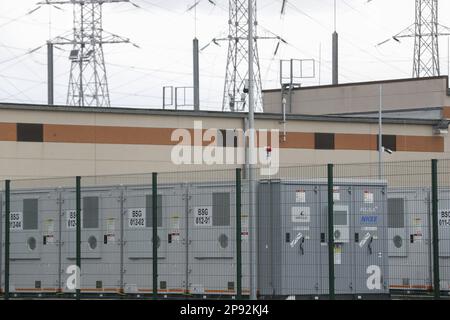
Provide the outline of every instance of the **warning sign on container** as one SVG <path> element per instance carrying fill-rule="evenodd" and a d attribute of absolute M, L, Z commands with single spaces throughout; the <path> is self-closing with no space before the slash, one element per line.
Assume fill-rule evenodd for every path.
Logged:
<path fill-rule="evenodd" d="M 292 222 L 295 223 L 310 223 L 310 208 L 308 207 L 292 207 L 292 212 L 291 210 L 292 216 Z"/>
<path fill-rule="evenodd" d="M 242 225 L 241 234 L 241 240 L 246 241 L 244 240 L 248 240 L 249 236 L 249 216 L 247 215 L 242 215 L 241 220 Z"/>
<path fill-rule="evenodd" d="M 296 193 L 296 203 L 305 203 L 306 201 L 306 192 L 303 190 L 297 190 Z"/>
<path fill-rule="evenodd" d="M 116 240 L 115 237 L 115 225 L 116 225 L 114 217 L 109 219 L 108 218 L 106 222 L 107 226 L 107 229 L 106 227 L 107 233 L 106 232 L 107 241 L 108 243 L 117 241 Z"/>
<path fill-rule="evenodd" d="M 340 191 L 339 187 L 334 187 L 333 190 L 333 200 L 336 201 L 340 201 Z"/>
<path fill-rule="evenodd" d="M 54 231 L 54 220 L 50 219 L 44 222 L 44 232 L 45 230 L 44 237 L 46 238 L 46 242 L 49 243 L 53 243 L 55 242 Z"/>
<path fill-rule="evenodd" d="M 370 192 L 366 191 L 364 193 L 364 203 L 367 204 L 373 204 L 374 202 L 374 194 Z"/>
<path fill-rule="evenodd" d="M 339 246 L 335 246 L 334 253 L 334 264 L 337 265 L 341 265 L 342 263 L 342 248 Z"/>

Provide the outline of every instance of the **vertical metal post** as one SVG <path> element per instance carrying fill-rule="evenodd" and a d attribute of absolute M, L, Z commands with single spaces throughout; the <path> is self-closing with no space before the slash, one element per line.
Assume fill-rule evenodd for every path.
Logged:
<path fill-rule="evenodd" d="M 5 183 L 5 288 L 4 299 L 8 301 L 10 292 L 9 293 L 10 271 L 10 264 L 9 266 L 10 258 L 10 180 L 6 180 Z"/>
<path fill-rule="evenodd" d="M 330 300 L 334 300 L 335 296 L 335 282 L 334 259 L 334 245 L 335 247 L 334 240 L 334 210 L 333 187 L 333 168 L 334 168 L 333 164 L 328 164 L 328 253 L 329 275 L 329 296 Z"/>
<path fill-rule="evenodd" d="M 241 185 L 241 169 L 237 167 L 236 172 L 236 278 L 236 282 L 237 298 L 239 301 L 242 297 L 242 264 L 241 231 L 241 190 L 242 192 Z"/>
<path fill-rule="evenodd" d="M 48 105 L 54 105 L 54 75 L 53 54 L 53 45 L 49 40 L 47 43 L 47 76 L 48 96 Z"/>
<path fill-rule="evenodd" d="M 78 268 L 77 272 L 80 272 L 79 276 L 80 281 L 77 285 L 76 292 L 76 299 L 80 301 L 81 292 L 81 177 L 77 175 L 76 180 L 76 264 Z"/>
<path fill-rule="evenodd" d="M 63 212 L 62 205 L 63 203 L 62 192 L 61 188 L 59 188 L 58 193 L 58 244 L 58 293 L 62 293 L 63 284 L 62 283 L 62 271 L 63 273 L 62 266 L 62 226 Z"/>
<path fill-rule="evenodd" d="M 249 80 L 248 78 L 249 86 L 248 100 L 249 102 L 249 128 L 250 132 L 249 137 L 249 194 L 250 234 L 250 300 L 257 300 L 257 225 L 256 210 L 255 165 L 256 159 L 254 121 L 254 110 L 255 106 L 254 93 L 254 51 L 253 0 L 248 0 L 248 57 L 249 63 L 248 70 Z"/>
<path fill-rule="evenodd" d="M 440 277 L 439 254 L 439 236 L 438 213 L 438 181 L 437 168 L 438 160 L 434 159 L 432 161 L 432 222 L 433 226 L 432 227 L 433 257 L 433 264 L 434 296 L 435 299 L 440 299 Z"/>
<path fill-rule="evenodd" d="M 121 190 L 120 205 L 120 294 L 124 294 L 124 272 L 125 274 L 124 265 L 124 223 L 125 213 L 124 204 L 125 200 L 124 189 L 123 186 Z"/>
<path fill-rule="evenodd" d="M 4 194 L 0 192 L 0 295 L 4 293 L 3 290 L 2 283 L 3 285 L 3 253 L 4 255 L 3 246 L 4 246 L 3 239 L 4 230 L 3 229 L 3 213 L 4 215 L 3 208 L 3 199 Z"/>
<path fill-rule="evenodd" d="M 379 126 L 378 141 L 378 155 L 379 159 L 378 160 L 378 164 L 379 168 L 378 169 L 378 173 L 379 179 L 382 179 L 383 175 L 383 154 L 384 150 L 383 143 L 383 138 L 382 119 L 383 99 L 383 87 L 384 86 L 380 85 L 379 90 L 379 117 L 378 122 Z"/>
<path fill-rule="evenodd" d="M 338 85 L 339 83 L 339 55 L 338 47 L 339 45 L 339 40 L 338 33 L 335 31 L 332 36 L 332 49 L 333 47 L 332 54 L 332 84 L 334 85 Z"/>
<path fill-rule="evenodd" d="M 157 268 L 158 266 L 158 256 L 157 252 L 158 244 L 157 238 L 158 240 L 157 229 L 158 225 L 157 216 L 158 205 L 157 198 L 158 200 L 157 181 L 157 173 L 153 173 L 152 176 L 152 236 L 153 242 L 152 240 L 153 249 L 152 247 L 153 261 L 153 267 L 152 271 L 153 275 L 153 299 L 156 300 L 158 293 L 158 272 Z"/>
<path fill-rule="evenodd" d="M 175 110 L 179 109 L 178 108 L 178 89 L 180 88 L 176 87 L 175 90 Z"/>
<path fill-rule="evenodd" d="M 189 254 L 190 237 L 189 232 L 189 212 L 190 214 L 189 205 L 189 201 L 190 197 L 189 194 L 190 190 L 189 189 L 189 184 L 188 186 L 187 184 L 182 186 L 182 187 L 184 191 L 184 195 L 185 219 L 185 229 L 186 227 L 185 240 L 184 242 L 185 244 L 185 293 L 188 294 L 190 289 L 189 278 L 190 273 L 189 260 L 190 259 Z"/>
<path fill-rule="evenodd" d="M 194 80 L 193 78 L 194 96 L 194 110 L 199 112 L 200 108 L 200 95 L 199 88 L 200 84 L 199 77 L 199 45 L 198 40 L 196 37 L 193 41 L 193 72 Z"/>
<path fill-rule="evenodd" d="M 294 71 L 294 61 L 292 58 L 290 61 L 290 80 L 288 92 L 289 96 L 288 102 L 289 104 L 289 113 L 291 113 L 293 112 L 292 107 L 292 95 L 293 85 L 294 79 L 293 81 Z M 301 70 L 300 72 L 302 72 Z M 301 67 L 301 64 L 300 65 Z"/>
<path fill-rule="evenodd" d="M 339 82 L 338 63 L 339 65 L 339 49 L 338 51 L 339 43 L 339 39 L 337 31 L 337 15 L 336 0 L 334 2 L 334 32 L 332 36 L 332 84 L 336 86 Z"/>

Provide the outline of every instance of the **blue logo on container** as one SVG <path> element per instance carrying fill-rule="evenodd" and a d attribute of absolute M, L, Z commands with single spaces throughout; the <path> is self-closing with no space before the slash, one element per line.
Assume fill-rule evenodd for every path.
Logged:
<path fill-rule="evenodd" d="M 361 224 L 377 224 L 378 216 L 362 216 L 361 219 Z"/>

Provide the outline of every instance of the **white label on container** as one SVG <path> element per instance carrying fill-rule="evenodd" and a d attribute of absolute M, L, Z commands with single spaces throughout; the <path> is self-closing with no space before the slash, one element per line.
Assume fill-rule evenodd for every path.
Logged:
<path fill-rule="evenodd" d="M 46 237 L 46 242 L 49 243 L 53 243 L 55 242 L 54 233 L 54 220 L 50 219 L 44 222 L 44 228 L 45 232 L 44 236 Z"/>
<path fill-rule="evenodd" d="M 107 227 L 107 232 L 106 236 L 107 236 L 108 243 L 111 242 L 115 242 L 115 219 L 113 218 L 111 218 L 106 221 Z"/>
<path fill-rule="evenodd" d="M 212 226 L 212 216 L 213 212 L 212 211 L 212 207 L 208 206 L 210 207 L 195 207 L 194 210 L 194 225 L 197 226 Z"/>
<path fill-rule="evenodd" d="M 178 230 L 180 229 L 180 217 L 178 216 L 174 216 L 172 217 L 171 218 L 171 229 Z"/>
<path fill-rule="evenodd" d="M 306 192 L 303 190 L 297 190 L 296 193 L 296 203 L 305 203 L 306 201 Z"/>
<path fill-rule="evenodd" d="M 249 216 L 247 215 L 242 215 L 241 218 L 241 240 L 245 241 L 248 240 L 249 236 Z"/>
<path fill-rule="evenodd" d="M 52 234 L 54 231 L 54 220 L 50 219 L 45 221 L 45 229 L 47 233 L 48 234 Z"/>
<path fill-rule="evenodd" d="M 292 229 L 295 231 L 309 231 L 310 229 L 310 227 L 308 226 L 296 226 Z"/>
<path fill-rule="evenodd" d="M 334 264 L 337 265 L 341 265 L 342 263 L 342 248 L 340 246 L 336 246 L 334 250 Z"/>
<path fill-rule="evenodd" d="M 21 212 L 11 212 L 10 215 L 10 230 L 16 231 L 19 230 L 23 230 L 23 213 Z"/>
<path fill-rule="evenodd" d="M 419 241 L 421 242 L 423 239 L 423 232 L 422 227 L 417 227 L 413 230 L 415 230 L 414 235 L 414 240 Z"/>
<path fill-rule="evenodd" d="M 420 218 L 414 218 L 413 221 L 413 225 L 416 226 L 422 226 L 422 219 Z"/>
<path fill-rule="evenodd" d="M 333 190 L 333 200 L 336 201 L 340 201 L 340 192 L 339 187 L 334 187 Z"/>
<path fill-rule="evenodd" d="M 171 217 L 171 233 L 172 241 L 179 241 L 180 239 L 180 217 L 178 216 L 175 216 Z"/>
<path fill-rule="evenodd" d="M 365 193 L 364 191 L 364 203 L 367 204 L 373 204 L 374 202 L 374 194 L 370 192 L 366 191 Z"/>
<path fill-rule="evenodd" d="M 67 210 L 66 213 L 66 225 L 67 229 L 76 229 L 76 210 Z M 82 214 L 81 217 L 82 219 Z"/>
<path fill-rule="evenodd" d="M 450 228 L 450 209 L 446 209 L 444 210 L 440 210 L 439 215 L 439 227 Z"/>
<path fill-rule="evenodd" d="M 203 285 L 199 284 L 196 284 L 192 285 L 191 289 L 191 293 L 196 294 L 203 294 L 205 292 L 204 287 Z"/>
<path fill-rule="evenodd" d="M 310 223 L 310 208 L 308 207 L 292 207 L 291 211 L 292 217 L 292 222 L 295 223 Z"/>
<path fill-rule="evenodd" d="M 145 228 L 146 226 L 146 209 L 144 208 L 134 208 L 132 209 L 128 209 L 128 227 L 132 229 L 138 229 Z"/>

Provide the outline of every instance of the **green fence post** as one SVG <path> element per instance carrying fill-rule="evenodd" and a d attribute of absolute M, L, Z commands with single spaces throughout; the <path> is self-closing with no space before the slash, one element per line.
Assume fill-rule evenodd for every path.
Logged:
<path fill-rule="evenodd" d="M 157 183 L 157 173 L 153 173 L 152 176 L 152 236 L 153 242 L 152 240 L 153 268 L 153 299 L 157 300 L 158 292 L 158 272 L 157 268 L 158 266 L 157 241 L 158 237 L 157 232 L 157 222 L 158 224 L 157 217 L 158 204 Z"/>
<path fill-rule="evenodd" d="M 335 282 L 334 259 L 334 209 L 333 186 L 333 168 L 334 168 L 333 164 L 328 164 L 328 174 L 327 172 L 328 180 L 328 253 L 329 275 L 329 299 L 334 301 L 335 297 Z"/>
<path fill-rule="evenodd" d="M 76 291 L 76 299 L 80 301 L 81 291 L 81 177 L 77 175 L 76 180 L 76 264 L 77 268 L 76 272 L 80 272 L 79 277 L 76 277 L 77 281 L 76 286 L 77 284 Z"/>
<path fill-rule="evenodd" d="M 9 293 L 10 271 L 10 264 L 9 266 L 10 258 L 10 180 L 6 180 L 5 183 L 5 288 L 4 299 L 7 300 L 9 299 L 10 291 Z"/>
<path fill-rule="evenodd" d="M 241 232 L 241 169 L 237 167 L 236 172 L 236 282 L 237 300 L 242 299 L 242 263 Z"/>
<path fill-rule="evenodd" d="M 432 232 L 433 254 L 433 268 L 434 290 L 434 299 L 440 299 L 440 278 L 439 255 L 439 239 L 438 216 L 438 181 L 437 168 L 438 160 L 434 159 L 432 161 L 432 226 L 433 234 Z"/>

